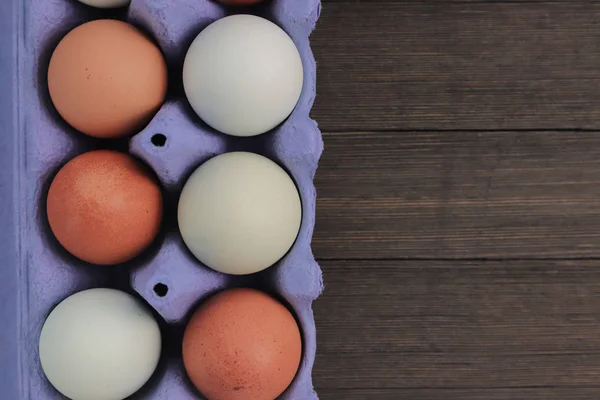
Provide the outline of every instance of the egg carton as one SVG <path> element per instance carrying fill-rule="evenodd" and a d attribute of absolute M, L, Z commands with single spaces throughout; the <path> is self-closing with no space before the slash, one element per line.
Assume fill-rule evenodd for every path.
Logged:
<path fill-rule="evenodd" d="M 0 2 L 0 85 L 4 98 L 0 105 L 0 119 L 4 127 L 0 149 L 0 181 L 3 203 L 0 220 L 3 224 L 0 254 L 5 264 L 0 269 L 0 359 L 2 367 L 0 382 L 1 398 L 37 400 L 64 399 L 45 378 L 39 362 L 38 344 L 41 327 L 52 308 L 73 293 L 93 287 L 111 287 L 131 292 L 144 299 L 156 312 L 163 329 L 163 357 L 155 376 L 133 399 L 190 400 L 203 399 L 186 377 L 181 358 L 182 333 L 193 309 L 211 294 L 230 287 L 254 287 L 274 294 L 293 310 L 303 333 L 303 358 L 296 379 L 280 399 L 316 400 L 311 375 L 316 349 L 316 333 L 311 304 L 322 291 L 322 275 L 310 249 L 315 219 L 315 191 L 313 179 L 323 147 L 322 138 L 316 123 L 308 117 L 315 95 L 316 69 L 308 38 L 320 14 L 320 0 L 274 0 L 246 9 L 226 8 L 211 0 L 133 0 L 128 10 L 108 11 L 93 9 L 72 0 L 9 0 Z M 184 245 L 177 228 L 176 207 L 181 188 L 195 168 L 212 157 L 229 151 L 250 151 L 272 158 L 288 171 L 298 186 L 303 206 L 302 226 L 294 246 L 280 262 L 263 272 L 248 276 L 228 276 L 209 269 L 194 258 Z M 187 48 L 200 31 L 211 23 L 233 13 L 253 13 L 277 23 L 291 36 L 300 52 L 304 67 L 304 86 L 299 103 L 289 118 L 272 132 L 254 138 L 234 138 L 216 132 L 201 121 L 187 103 L 181 83 L 181 69 Z M 87 137 L 67 125 L 53 108 L 47 89 L 46 75 L 50 57 L 58 42 L 73 28 L 87 21 L 100 18 L 115 18 L 131 22 L 149 34 L 161 47 L 169 65 L 170 89 L 167 101 L 147 127 L 130 140 L 104 141 Z M 77 155 L 99 147 L 127 151 L 146 162 L 155 172 L 163 186 L 165 199 L 165 222 L 160 236 L 149 250 L 132 262 L 116 267 L 91 266 L 68 254 L 53 237 L 47 222 L 45 203 L 50 182 L 60 167 Z"/>

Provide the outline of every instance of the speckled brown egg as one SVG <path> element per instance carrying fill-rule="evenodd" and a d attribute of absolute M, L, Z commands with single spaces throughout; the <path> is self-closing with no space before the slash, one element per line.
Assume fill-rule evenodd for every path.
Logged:
<path fill-rule="evenodd" d="M 157 46 L 134 26 L 115 20 L 96 20 L 79 26 L 66 35 L 56 48 L 51 59 L 48 72 L 48 83 L 50 95 L 53 103 L 60 114 L 71 126 L 88 135 L 100 138 L 115 138 L 134 134 L 143 128 L 150 120 L 164 101 L 167 89 L 167 67 L 163 56 Z"/>
<path fill-rule="evenodd" d="M 195 312 L 186 329 L 183 342 L 183 357 L 186 370 L 193 384 L 209 400 L 274 400 L 286 390 L 293 380 L 298 370 L 302 353 L 301 335 L 296 320 L 287 308 L 269 295 L 253 289 L 232 289 L 218 294 L 208 300 Z"/>
<path fill-rule="evenodd" d="M 159 231 L 162 217 L 163 205 L 161 190 L 153 175 L 145 166 L 130 156 L 116 151 L 99 150 L 82 154 L 69 162 L 58 172 L 51 184 L 47 199 L 47 215 L 52 232 L 65 249 L 82 260 L 99 265 L 119 264 L 134 258 L 152 243 Z"/>

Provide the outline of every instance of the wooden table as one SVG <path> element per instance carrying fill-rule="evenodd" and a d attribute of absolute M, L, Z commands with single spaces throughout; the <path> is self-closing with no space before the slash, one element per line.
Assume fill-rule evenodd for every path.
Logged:
<path fill-rule="evenodd" d="M 316 179 L 319 198 L 313 250 L 324 271 L 326 292 L 314 305 L 320 342 L 313 380 L 322 400 L 600 400 L 600 2 L 577 0 L 550 1 L 420 0 L 324 0 L 322 18 L 312 39 L 319 70 L 318 96 L 312 113 L 323 131 L 326 148 Z"/>

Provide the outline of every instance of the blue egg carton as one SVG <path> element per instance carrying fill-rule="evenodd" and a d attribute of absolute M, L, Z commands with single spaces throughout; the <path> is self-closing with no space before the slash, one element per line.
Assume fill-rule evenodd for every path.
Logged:
<path fill-rule="evenodd" d="M 95 287 L 111 287 L 128 291 L 145 300 L 156 312 L 162 324 L 165 345 L 161 364 L 150 382 L 131 399 L 195 400 L 203 399 L 186 377 L 181 358 L 181 336 L 191 312 L 202 300 L 223 289 L 242 286 L 259 288 L 275 295 L 290 306 L 297 318 L 303 335 L 303 357 L 297 377 L 280 399 L 317 400 L 311 376 L 316 350 L 316 331 L 311 304 L 322 292 L 322 275 L 310 247 L 314 227 L 316 195 L 313 180 L 323 148 L 322 136 L 309 114 L 315 97 L 316 67 L 308 40 L 320 13 L 320 0 L 273 0 L 249 8 L 227 8 L 211 0 L 134 0 L 127 9 L 109 11 L 94 9 L 73 0 L 8 0 L 0 2 L 0 85 L 3 95 L 0 110 L 3 132 L 0 144 L 0 185 L 2 192 L 0 255 L 5 264 L 0 270 L 0 367 L 0 390 L 4 399 L 27 400 L 65 399 L 47 381 L 39 364 L 38 344 L 41 327 L 52 308 L 74 292 Z M 201 264 L 185 247 L 177 229 L 176 206 L 181 188 L 193 170 L 210 158 L 231 151 L 251 151 L 271 158 L 287 170 L 298 186 L 303 206 L 303 218 L 299 236 L 290 252 L 274 266 L 258 274 L 238 277 L 218 273 Z M 304 86 L 299 103 L 289 118 L 273 131 L 253 138 L 234 138 L 215 131 L 201 121 L 188 104 L 181 85 L 181 70 L 187 49 L 199 32 L 211 23 L 232 13 L 252 13 L 273 21 L 288 33 L 300 51 L 304 68 Z M 167 59 L 171 86 L 168 99 L 148 126 L 129 140 L 105 141 L 89 138 L 67 125 L 56 112 L 48 95 L 46 74 L 51 53 L 64 35 L 81 23 L 100 18 L 114 18 L 130 22 L 149 34 L 159 45 Z M 111 148 L 129 152 L 150 166 L 161 181 L 165 198 L 165 222 L 160 236 L 150 250 L 131 262 L 117 267 L 102 267 L 86 264 L 67 253 L 57 242 L 49 229 L 45 212 L 46 193 L 50 183 L 59 168 L 77 155 L 97 148 Z"/>

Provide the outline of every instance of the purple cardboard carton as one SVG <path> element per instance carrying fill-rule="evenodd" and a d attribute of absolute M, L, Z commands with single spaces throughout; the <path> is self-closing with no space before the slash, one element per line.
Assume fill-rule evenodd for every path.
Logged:
<path fill-rule="evenodd" d="M 0 142 L 0 186 L 2 191 L 0 255 L 4 264 L 0 270 L 0 357 L 1 361 L 0 388 L 3 399 L 43 400 L 64 398 L 45 379 L 39 363 L 37 345 L 42 324 L 54 306 L 74 292 L 93 287 L 112 287 L 135 293 L 152 307 L 161 321 L 165 343 L 161 365 L 152 379 L 133 399 L 193 400 L 202 398 L 188 382 L 181 362 L 181 336 L 190 313 L 203 299 L 222 289 L 241 286 L 254 287 L 273 293 L 289 305 L 298 319 L 302 331 L 304 351 L 300 370 L 292 385 L 281 398 L 293 400 L 316 399 L 311 377 L 316 348 L 316 331 L 311 306 L 322 290 L 321 270 L 314 260 L 310 247 L 315 218 L 315 193 L 313 179 L 323 147 L 321 134 L 309 115 L 315 94 L 316 67 L 309 45 L 309 36 L 319 16 L 320 0 L 273 0 L 259 6 L 246 9 L 226 8 L 211 0 L 133 0 L 130 8 L 113 11 L 92 9 L 74 0 L 8 0 L 0 2 L 0 71 L 2 138 Z M 129 140 L 115 142 L 95 140 L 76 132 L 61 119 L 50 102 L 46 81 L 47 66 L 53 49 L 67 32 L 83 22 L 101 18 L 115 18 L 129 21 L 146 31 L 161 47 L 168 61 L 172 84 L 181 85 L 181 67 L 188 46 L 198 33 L 210 23 L 230 13 L 250 12 L 272 20 L 288 32 L 300 50 L 305 70 L 305 82 L 300 101 L 289 119 L 273 131 L 254 138 L 232 138 L 209 129 L 191 110 L 181 89 L 176 87 L 162 108 L 146 128 Z M 243 277 L 233 277 L 214 272 L 192 257 L 183 244 L 177 229 L 176 206 L 181 187 L 191 172 L 203 162 L 219 154 L 235 150 L 250 151 L 265 155 L 286 168 L 298 185 L 303 205 L 303 217 L 300 235 L 290 252 L 274 266 L 259 274 Z M 68 254 L 54 239 L 46 221 L 45 198 L 48 186 L 58 169 L 77 154 L 97 148 L 115 148 L 129 152 L 149 165 L 156 173 L 163 186 L 165 199 L 165 221 L 161 235 L 152 248 L 131 263 L 115 267 L 90 266 Z M 157 141 L 155 135 L 164 135 Z"/>

